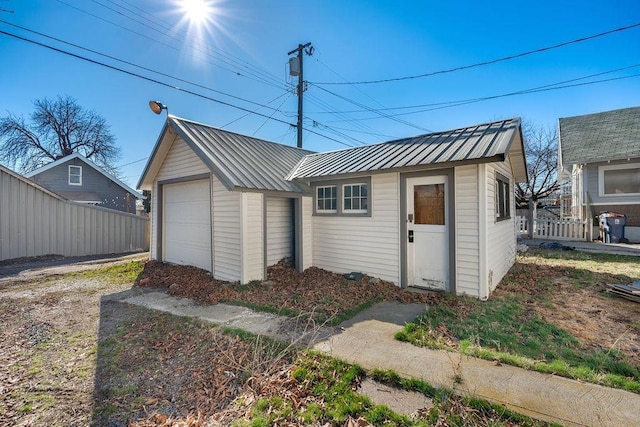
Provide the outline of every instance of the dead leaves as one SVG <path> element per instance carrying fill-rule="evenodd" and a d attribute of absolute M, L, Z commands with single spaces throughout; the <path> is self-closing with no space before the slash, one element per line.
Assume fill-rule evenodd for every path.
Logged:
<path fill-rule="evenodd" d="M 138 281 L 138 286 L 149 286 L 168 287 L 171 295 L 189 298 L 203 304 L 215 304 L 222 301 L 235 302 L 264 306 L 295 313 L 313 313 L 314 319 L 322 321 L 343 314 L 373 300 L 398 301 L 402 303 L 424 303 L 433 305 L 443 301 L 441 294 L 406 292 L 390 282 L 374 280 L 367 276 L 358 281 L 348 280 L 341 274 L 332 273 L 316 267 L 311 267 L 300 273 L 283 261 L 268 268 L 268 281 L 242 285 L 215 280 L 205 271 L 194 267 L 164 264 L 153 260 L 146 264 L 142 279 Z"/>

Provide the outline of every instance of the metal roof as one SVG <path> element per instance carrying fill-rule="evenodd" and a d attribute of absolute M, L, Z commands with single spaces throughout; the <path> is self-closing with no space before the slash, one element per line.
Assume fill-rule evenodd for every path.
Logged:
<path fill-rule="evenodd" d="M 173 116 L 168 116 L 166 125 L 140 180 L 140 186 L 149 180 L 148 174 L 155 161 L 163 162 L 163 159 L 156 159 L 156 155 L 168 129 L 173 129 L 210 169 L 225 186 L 229 190 L 254 190 L 308 193 L 308 187 L 302 183 L 289 182 L 285 178 L 304 156 L 314 152 L 238 134 Z"/>
<path fill-rule="evenodd" d="M 622 109 L 559 119 L 560 151 L 561 161 L 563 165 L 580 164 L 611 160 L 618 160 L 636 157 L 640 157 L 640 106 Z"/>
<path fill-rule="evenodd" d="M 520 129 L 520 119 L 514 118 L 452 130 L 428 134 L 377 144 L 324 153 L 310 154 L 303 159 L 287 178 L 290 179 L 311 179 L 346 174 L 360 173 L 467 161 L 480 162 L 503 161 L 508 154 L 514 155 L 514 170 L 517 180 L 526 180 L 526 169 Z M 520 144 L 511 144 L 515 139 L 519 140 Z"/>

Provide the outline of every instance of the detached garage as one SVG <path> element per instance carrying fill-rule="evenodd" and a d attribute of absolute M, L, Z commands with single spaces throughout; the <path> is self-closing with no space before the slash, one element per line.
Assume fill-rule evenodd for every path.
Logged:
<path fill-rule="evenodd" d="M 152 191 L 152 219 L 151 258 L 178 264 L 193 265 L 210 271 L 216 279 L 245 282 L 266 278 L 266 266 L 272 265 L 284 258 L 292 258 L 301 269 L 310 265 L 310 259 L 305 262 L 300 249 L 304 246 L 305 230 L 310 233 L 310 226 L 301 219 L 296 222 L 295 211 L 308 204 L 309 188 L 304 184 L 286 181 L 285 177 L 303 158 L 312 152 L 225 131 L 197 123 L 169 116 L 137 188 Z"/>
<path fill-rule="evenodd" d="M 245 283 L 266 278 L 266 267 L 286 258 L 293 258 L 298 271 L 314 266 L 338 273 L 360 272 L 393 282 L 399 286 L 441 290 L 486 299 L 515 262 L 516 246 L 514 184 L 528 180 L 520 120 L 515 118 L 325 153 L 316 153 L 225 131 L 169 115 L 138 187 L 152 191 L 152 226 L 151 255 L 153 259 L 196 266 L 209 270 L 216 279 Z"/>

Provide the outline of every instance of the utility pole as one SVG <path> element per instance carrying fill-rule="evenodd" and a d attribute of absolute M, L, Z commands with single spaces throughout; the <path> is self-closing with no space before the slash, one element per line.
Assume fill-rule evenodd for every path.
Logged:
<path fill-rule="evenodd" d="M 289 55 L 296 53 L 298 57 L 290 58 L 289 62 L 290 66 L 290 75 L 294 76 L 298 76 L 297 92 L 298 100 L 297 136 L 297 147 L 302 148 L 303 116 L 303 94 L 306 89 L 305 86 L 306 83 L 303 77 L 303 52 L 310 56 L 313 54 L 313 47 L 310 42 L 303 45 L 299 44 L 297 48 L 287 53 Z"/>

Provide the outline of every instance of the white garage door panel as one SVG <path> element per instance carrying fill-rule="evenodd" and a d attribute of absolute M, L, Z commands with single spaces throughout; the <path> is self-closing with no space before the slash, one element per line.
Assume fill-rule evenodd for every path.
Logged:
<path fill-rule="evenodd" d="M 163 197 L 164 212 L 163 244 L 164 261 L 180 264 L 197 266 L 204 269 L 211 270 L 211 236 L 210 213 L 210 193 L 208 180 L 189 182 L 165 185 Z"/>

